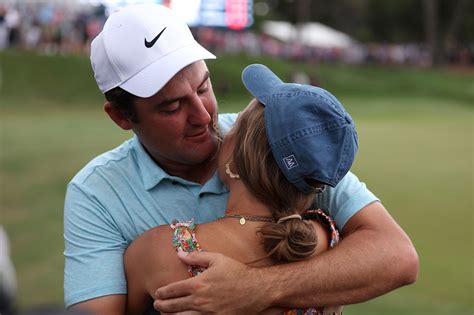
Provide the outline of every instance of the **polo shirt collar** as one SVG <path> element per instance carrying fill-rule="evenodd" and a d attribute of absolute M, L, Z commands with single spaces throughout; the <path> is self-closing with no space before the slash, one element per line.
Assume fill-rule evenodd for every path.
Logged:
<path fill-rule="evenodd" d="M 135 135 L 133 140 L 133 144 L 134 150 L 136 154 L 136 162 L 139 168 L 140 175 L 142 179 L 145 189 L 149 190 L 153 188 L 160 183 L 163 179 L 172 177 L 164 171 L 150 156 L 144 148 L 140 142 L 137 136 Z"/>
<path fill-rule="evenodd" d="M 229 191 L 227 187 L 224 185 L 220 179 L 217 171 L 215 171 L 214 175 L 207 181 L 201 189 L 200 193 L 202 194 L 209 193 L 220 194 L 225 193 Z"/>
<path fill-rule="evenodd" d="M 179 182 L 184 185 L 191 186 L 200 186 L 200 193 L 213 193 L 220 194 L 228 191 L 227 187 L 220 181 L 217 171 L 214 174 L 202 187 L 200 184 L 194 183 L 178 177 L 170 175 L 161 168 L 151 157 L 140 142 L 135 134 L 133 141 L 133 146 L 136 153 L 136 162 L 139 168 L 139 172 L 143 182 L 144 188 L 147 190 L 151 190 L 163 180 L 167 179 L 173 181 Z"/>

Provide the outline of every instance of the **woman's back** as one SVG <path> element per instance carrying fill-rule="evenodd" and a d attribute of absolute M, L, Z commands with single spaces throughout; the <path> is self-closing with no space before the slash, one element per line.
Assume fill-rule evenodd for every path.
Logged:
<path fill-rule="evenodd" d="M 269 257 L 262 260 L 262 258 L 268 256 L 261 244 L 261 239 L 257 229 L 265 223 L 252 221 L 248 221 L 243 225 L 240 224 L 238 219 L 232 218 L 224 218 L 216 221 L 196 226 L 196 236 L 203 250 L 214 252 L 218 252 L 241 262 L 249 263 L 253 266 L 266 266 L 276 264 Z M 313 221 L 313 225 L 316 230 L 318 237 L 318 244 L 316 247 L 316 254 L 325 250 L 328 248 L 329 238 L 327 230 L 323 227 L 321 223 Z"/>
<path fill-rule="evenodd" d="M 187 267 L 178 257 L 173 241 L 174 230 L 169 226 L 159 226 L 146 232 L 134 241 L 125 254 L 125 266 L 127 275 L 128 289 L 127 307 L 130 314 L 140 314 L 151 305 L 155 290 L 170 283 L 191 277 Z M 261 222 L 248 221 L 242 226 L 236 218 L 223 218 L 219 220 L 204 224 L 196 225 L 194 229 L 195 239 L 202 250 L 221 253 L 240 262 L 247 263 L 255 267 L 261 267 L 275 264 L 268 256 L 261 243 L 260 235 L 256 232 L 265 223 Z M 328 249 L 330 236 L 328 228 L 319 222 L 311 221 L 318 237 L 318 242 L 315 253 L 316 254 Z M 187 236 L 192 240 L 192 234 Z"/>

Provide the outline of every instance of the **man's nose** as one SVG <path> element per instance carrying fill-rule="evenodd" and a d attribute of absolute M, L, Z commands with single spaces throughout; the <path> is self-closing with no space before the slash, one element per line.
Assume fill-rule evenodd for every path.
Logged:
<path fill-rule="evenodd" d="M 211 120 L 211 116 L 207 109 L 205 105 L 205 101 L 198 96 L 200 95 L 194 95 L 191 100 L 190 103 L 190 109 L 189 120 L 191 124 L 196 125 L 205 125 L 210 124 Z"/>

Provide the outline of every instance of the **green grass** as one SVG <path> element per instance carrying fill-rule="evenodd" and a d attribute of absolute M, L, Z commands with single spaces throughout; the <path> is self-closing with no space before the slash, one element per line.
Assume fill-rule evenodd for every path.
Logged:
<path fill-rule="evenodd" d="M 274 60 L 253 60 L 237 57 L 228 57 L 209 63 L 222 112 L 236 111 L 245 106 L 249 98 L 239 84 L 240 69 L 250 62 L 262 62 L 270 65 L 283 77 L 295 67 L 317 72 L 320 82 L 338 96 L 354 116 L 360 136 L 360 151 L 353 169 L 382 200 L 384 204 L 412 239 L 420 255 L 421 268 L 417 283 L 365 303 L 346 307 L 345 314 L 474 314 L 473 293 L 473 154 L 474 148 L 473 117 L 474 92 L 472 74 L 450 72 L 445 70 L 395 69 L 352 67 L 333 65 L 306 65 Z M 5 226 L 12 243 L 12 257 L 16 267 L 19 284 L 19 305 L 23 309 L 40 304 L 62 304 L 63 245 L 62 236 L 62 210 L 66 183 L 92 157 L 117 145 L 129 136 L 113 124 L 101 110 L 102 98 L 90 77 L 88 61 L 85 57 L 54 57 L 9 52 L 0 54 L 3 81 L 0 92 L 0 222 Z"/>
<path fill-rule="evenodd" d="M 473 72 L 458 72 L 396 67 L 388 68 L 372 66 L 353 66 L 312 64 L 283 61 L 279 59 L 258 58 L 237 55 L 221 57 L 208 61 L 214 86 L 221 108 L 227 108 L 243 100 L 249 100 L 249 95 L 240 81 L 242 68 L 251 63 L 264 63 L 283 79 L 289 80 L 293 71 L 304 71 L 317 80 L 321 86 L 329 90 L 339 97 L 361 98 L 367 101 L 390 97 L 404 98 L 408 100 L 412 98 L 431 100 L 444 100 L 450 103 L 455 102 L 472 107 L 474 98 L 474 87 Z M 0 79 L 0 104 L 6 107 L 25 108 L 58 105 L 69 108 L 82 107 L 95 107 L 103 103 L 103 97 L 96 86 L 88 58 L 83 56 L 52 56 L 12 51 L 0 53 L 0 68 L 2 72 Z M 373 103 L 375 107 L 385 105 Z"/>

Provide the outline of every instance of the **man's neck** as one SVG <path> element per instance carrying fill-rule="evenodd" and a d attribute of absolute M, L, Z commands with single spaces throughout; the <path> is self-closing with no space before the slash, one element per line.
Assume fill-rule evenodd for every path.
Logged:
<path fill-rule="evenodd" d="M 169 175 L 179 177 L 183 179 L 203 185 L 205 183 L 212 177 L 216 170 L 216 159 L 213 159 L 204 163 L 193 165 L 184 165 L 180 164 L 168 165 L 165 167 L 161 166 Z"/>
<path fill-rule="evenodd" d="M 168 160 L 169 161 L 160 161 L 150 153 L 146 147 L 142 144 L 143 148 L 154 162 L 160 166 L 166 173 L 172 176 L 176 176 L 188 181 L 198 183 L 202 185 L 208 181 L 212 177 L 215 172 L 217 168 L 217 154 L 210 158 L 205 161 L 198 164 L 185 164 Z"/>

